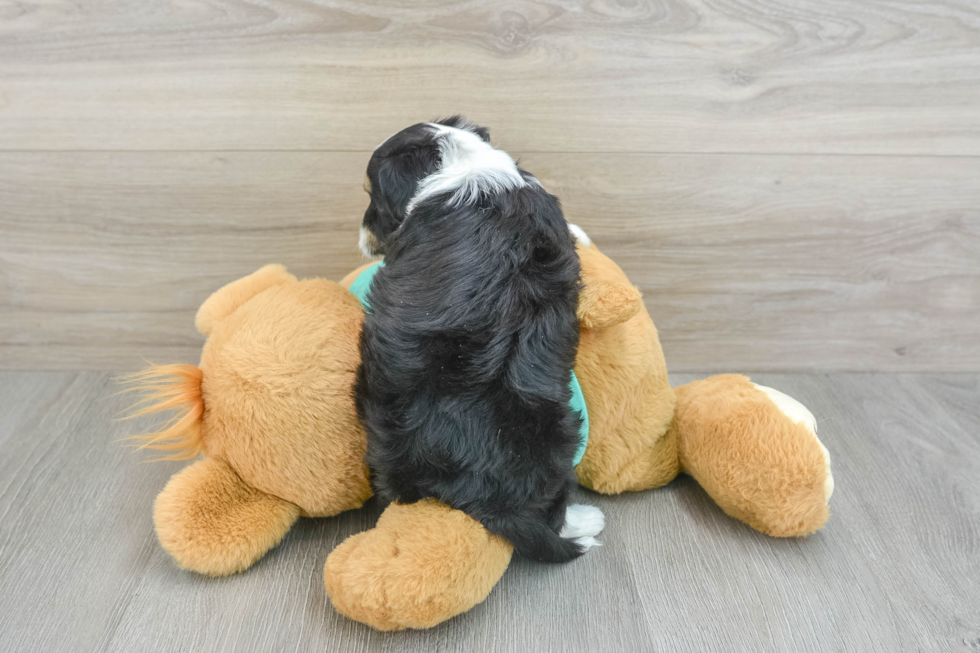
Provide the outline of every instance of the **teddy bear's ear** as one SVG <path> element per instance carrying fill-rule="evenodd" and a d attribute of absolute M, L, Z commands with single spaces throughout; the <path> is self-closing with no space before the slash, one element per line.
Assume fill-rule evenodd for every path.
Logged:
<path fill-rule="evenodd" d="M 270 264 L 247 276 L 226 285 L 214 293 L 202 304 L 196 316 L 195 324 L 198 331 L 208 337 L 216 324 L 223 320 L 249 300 L 270 287 L 292 281 L 296 281 L 296 277 L 288 273 L 283 265 Z"/>
<path fill-rule="evenodd" d="M 631 284 L 623 271 L 610 259 L 604 255 L 593 245 L 584 243 L 580 240 L 577 246 L 581 268 L 580 273 L 583 287 L 579 294 L 577 312 L 581 326 L 585 328 L 603 328 L 627 321 L 643 309 L 642 295 L 638 289 Z"/>

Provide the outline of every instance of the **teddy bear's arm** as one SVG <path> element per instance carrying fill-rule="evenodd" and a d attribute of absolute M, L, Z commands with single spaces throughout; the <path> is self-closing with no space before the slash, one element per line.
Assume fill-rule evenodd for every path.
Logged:
<path fill-rule="evenodd" d="M 230 315 L 247 301 L 270 287 L 296 280 L 294 276 L 288 273 L 283 265 L 270 264 L 245 277 L 229 283 L 212 294 L 202 305 L 197 313 L 195 323 L 197 330 L 203 335 L 208 336 L 215 325 Z"/>
<path fill-rule="evenodd" d="M 593 245 L 587 245 L 580 241 L 577 246 L 581 269 L 580 273 L 583 287 L 579 294 L 577 313 L 582 328 L 602 328 L 625 322 L 637 314 L 643 306 L 642 296 L 639 290 L 633 286 L 620 268 Z"/>
<path fill-rule="evenodd" d="M 324 578 L 327 591 L 335 608 L 342 614 L 380 630 L 399 630 L 407 628 L 429 628 L 469 609 L 484 600 L 508 567 L 513 549 L 507 541 L 488 532 L 481 524 L 465 514 L 433 499 L 428 499 L 412 504 L 390 504 L 379 519 L 375 528 L 349 537 L 331 553 L 325 564 Z"/>
<path fill-rule="evenodd" d="M 214 458 L 206 458 L 196 462 L 173 476 L 155 501 L 154 520 L 160 543 L 182 568 L 213 576 L 222 576 L 245 570 L 279 543 L 300 515 L 300 509 L 295 505 L 264 493 L 245 484 L 226 463 Z"/>

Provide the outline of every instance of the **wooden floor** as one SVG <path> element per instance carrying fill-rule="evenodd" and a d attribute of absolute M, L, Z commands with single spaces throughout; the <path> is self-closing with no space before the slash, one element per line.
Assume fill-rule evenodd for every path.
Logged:
<path fill-rule="evenodd" d="M 0 369 L 135 369 L 141 356 L 161 363 L 195 359 L 201 345 L 192 314 L 213 289 L 271 262 L 281 262 L 300 275 L 337 279 L 358 264 L 357 228 L 367 201 L 360 187 L 370 152 L 390 133 L 409 124 L 460 111 L 491 128 L 494 142 L 518 157 L 643 290 L 673 370 L 699 371 L 721 364 L 734 370 L 979 371 L 980 365 L 980 6 L 975 0 L 454 0 L 437 2 L 325 0 L 19 0 L 0 3 Z"/>
<path fill-rule="evenodd" d="M 832 455 L 836 487 L 826 529 L 802 541 L 770 539 L 725 516 L 686 476 L 661 490 L 605 498 L 582 490 L 579 499 L 602 507 L 608 519 L 603 546 L 567 566 L 545 566 L 518 559 L 483 605 L 430 631 L 381 634 L 336 615 L 325 596 L 321 573 L 326 556 L 344 537 L 370 527 L 378 515 L 375 506 L 327 520 L 302 520 L 276 550 L 245 574 L 217 580 L 177 570 L 155 540 L 151 519 L 152 499 L 180 464 L 143 462 L 117 441 L 141 425 L 111 420 L 126 405 L 107 373 L 6 372 L 0 380 L 0 651 L 53 653 L 83 651 L 393 651 L 580 651 L 584 653 L 650 651 L 980 651 L 980 375 L 764 374 L 753 379 L 799 398 L 818 416 L 820 436 Z M 692 375 L 673 375 L 674 384 L 692 380 Z"/>

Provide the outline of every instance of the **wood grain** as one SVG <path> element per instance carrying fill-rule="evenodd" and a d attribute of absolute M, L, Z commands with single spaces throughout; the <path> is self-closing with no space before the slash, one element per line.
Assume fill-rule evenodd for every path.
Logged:
<path fill-rule="evenodd" d="M 728 369 L 733 370 L 980 370 L 980 184 L 980 159 L 934 159 L 887 157 L 655 156 L 592 155 L 588 166 L 567 157 L 527 156 L 528 168 L 541 171 L 545 184 L 563 199 L 570 220 L 582 223 L 597 242 L 644 292 L 647 306 L 660 331 L 669 366 L 678 370 Z"/>
<path fill-rule="evenodd" d="M 671 370 L 788 370 L 800 369 L 889 370 L 980 370 L 980 184 L 980 158 L 665 155 L 527 154 L 522 162 L 562 198 L 569 219 L 581 224 L 642 290 L 661 335 Z M 367 201 L 360 186 L 367 153 L 157 153 L 0 153 L 0 367 L 27 369 L 134 369 L 145 357 L 158 362 L 196 361 L 202 340 L 193 329 L 193 314 L 211 291 L 270 262 L 282 262 L 298 275 L 337 279 L 360 263 L 355 234 Z"/>
<path fill-rule="evenodd" d="M 799 398 L 817 415 L 821 439 L 831 452 L 836 483 L 831 519 L 823 531 L 803 540 L 770 539 L 725 516 L 686 476 L 657 491 L 604 497 L 579 489 L 576 499 L 602 508 L 608 518 L 602 546 L 570 565 L 549 566 L 517 559 L 484 604 L 429 631 L 383 634 L 347 620 L 333 611 L 322 587 L 322 567 L 328 553 L 344 538 L 371 526 L 378 516 L 376 504 L 332 519 L 302 519 L 281 545 L 248 572 L 220 580 L 179 571 L 156 543 L 151 520 L 152 499 L 181 463 L 143 463 L 150 456 L 128 453 L 118 440 L 148 424 L 111 420 L 128 402 L 105 373 L 0 373 L 0 587 L 2 650 L 53 653 L 65 651 L 251 651 L 314 650 L 346 652 L 551 651 L 594 653 L 630 651 L 976 651 L 980 644 L 980 486 L 976 407 L 980 401 L 978 375 L 764 374 L 753 379 Z M 689 375 L 672 375 L 675 385 L 695 378 Z"/>
<path fill-rule="evenodd" d="M 125 2 L 22 0 L 0 6 L 0 149 L 171 150 L 229 149 L 370 150 L 386 135 L 407 124 L 459 111 L 492 126 L 502 146 L 514 150 L 544 152 L 745 152 L 980 155 L 980 8 L 968 0 L 826 0 L 817 3 L 804 0 L 509 0 L 491 3 L 456 1 L 427 3 L 333 0 L 311 2 L 224 0 Z"/>

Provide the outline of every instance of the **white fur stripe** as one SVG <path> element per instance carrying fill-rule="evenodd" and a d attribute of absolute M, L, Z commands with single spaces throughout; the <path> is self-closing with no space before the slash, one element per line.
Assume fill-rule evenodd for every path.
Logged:
<path fill-rule="evenodd" d="M 471 131 L 430 123 L 439 135 L 441 159 L 439 170 L 421 181 L 416 193 L 407 205 L 406 216 L 410 215 L 416 205 L 427 198 L 444 192 L 455 191 L 450 201 L 453 206 L 474 201 L 481 192 L 494 192 L 527 186 L 512 158 L 505 152 L 494 148 Z"/>

